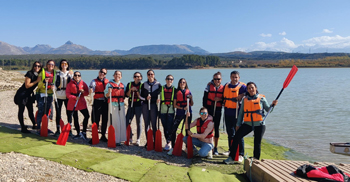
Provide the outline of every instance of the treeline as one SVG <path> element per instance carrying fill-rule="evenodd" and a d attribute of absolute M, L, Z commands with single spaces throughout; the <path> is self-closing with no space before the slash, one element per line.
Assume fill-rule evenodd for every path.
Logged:
<path fill-rule="evenodd" d="M 147 69 L 151 68 L 156 69 L 174 69 L 195 68 L 202 67 L 211 66 L 215 67 L 220 65 L 220 61 L 219 57 L 215 56 L 184 55 L 180 57 L 175 57 L 164 59 L 158 59 L 162 57 L 153 58 L 152 56 L 110 56 L 69 56 L 69 59 L 64 57 L 64 55 L 61 57 L 54 56 L 56 57 L 52 59 L 56 62 L 57 67 L 61 59 L 67 59 L 69 62 L 71 68 L 80 69 L 99 69 L 104 67 L 111 69 Z M 36 61 L 38 61 L 45 65 L 50 58 L 44 57 L 44 58 L 39 56 L 36 60 L 29 56 L 28 58 L 23 57 L 19 58 L 18 57 L 10 59 L 1 59 L 2 67 L 5 69 L 18 69 L 20 70 L 27 69 Z"/>

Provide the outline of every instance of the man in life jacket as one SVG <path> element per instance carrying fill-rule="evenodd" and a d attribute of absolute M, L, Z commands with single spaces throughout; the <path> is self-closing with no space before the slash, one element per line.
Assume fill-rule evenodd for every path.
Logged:
<path fill-rule="evenodd" d="M 200 110 L 199 115 L 200 113 L 200 118 L 198 118 L 191 123 L 189 127 L 188 126 L 188 118 L 190 114 L 190 113 L 185 114 L 187 115 L 185 122 L 185 128 L 188 135 L 192 137 L 192 141 L 193 145 L 199 147 L 198 155 L 201 157 L 208 157 L 210 160 L 212 157 L 212 150 L 214 146 L 213 143 L 213 138 L 214 124 L 212 120 L 213 118 L 209 115 L 208 114 L 208 110 L 204 107 L 203 106 Z M 196 127 L 195 126 L 197 127 L 197 133 L 192 133 L 189 128 Z M 183 141 L 187 144 L 187 136 L 183 137 Z M 197 150 L 194 146 L 193 148 L 194 150 L 194 154 L 195 154 Z"/>
<path fill-rule="evenodd" d="M 107 139 L 105 135 L 106 134 L 108 119 L 108 106 L 107 99 L 104 95 L 104 91 L 109 80 L 106 78 L 107 70 L 106 68 L 101 68 L 98 74 L 98 77 L 92 80 L 89 87 L 90 94 L 96 93 L 94 95 L 91 118 L 92 119 L 92 123 L 96 123 L 97 124 L 97 128 L 99 128 L 99 123 L 102 115 L 102 117 L 101 136 L 100 141 L 107 142 Z"/>
<path fill-rule="evenodd" d="M 214 127 L 215 131 L 214 142 L 214 152 L 213 150 L 214 155 L 218 155 L 219 154 L 217 148 L 219 137 L 219 129 L 222 112 L 223 95 L 224 87 L 221 83 L 221 72 L 218 72 L 213 75 L 213 80 L 209 83 L 204 91 L 203 100 L 203 106 L 207 108 L 209 115 L 213 116 Z"/>
<path fill-rule="evenodd" d="M 226 126 L 226 130 L 228 135 L 228 145 L 230 148 L 232 141 L 232 140 L 236 132 L 235 127 L 236 129 L 238 113 L 240 106 L 240 102 L 244 95 L 247 90 L 246 85 L 245 83 L 239 82 L 240 76 L 238 71 L 232 71 L 230 75 L 231 82 L 226 83 L 224 87 L 224 91 L 223 95 L 224 99 L 224 108 L 225 116 L 224 121 Z M 243 138 L 242 138 L 239 144 L 239 155 L 244 156 L 244 142 Z"/>

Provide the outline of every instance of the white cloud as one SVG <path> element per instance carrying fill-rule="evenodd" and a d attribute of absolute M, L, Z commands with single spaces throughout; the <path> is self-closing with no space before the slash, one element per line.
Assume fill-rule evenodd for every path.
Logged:
<path fill-rule="evenodd" d="M 259 35 L 262 37 L 271 37 L 273 35 L 271 34 L 265 34 L 263 33 Z"/>
<path fill-rule="evenodd" d="M 261 50 L 270 51 L 277 51 L 290 52 L 295 48 L 299 46 L 294 43 L 294 42 L 286 38 L 282 38 L 280 41 L 276 42 L 267 43 L 263 42 L 257 42 L 249 47 L 250 48 L 239 48 L 234 50 L 239 51 L 244 51 L 248 52 L 255 51 L 263 51 Z"/>
<path fill-rule="evenodd" d="M 343 48 L 349 46 L 350 46 L 350 36 L 347 37 L 343 37 L 339 35 L 335 35 L 337 36 L 326 36 L 316 37 L 306 40 L 302 41 L 305 43 L 305 46 L 316 46 L 320 47 L 337 48 Z"/>
<path fill-rule="evenodd" d="M 334 32 L 328 29 L 323 29 L 323 33 L 332 33 Z"/>
<path fill-rule="evenodd" d="M 284 31 L 278 34 L 284 36 L 286 35 L 286 32 Z"/>

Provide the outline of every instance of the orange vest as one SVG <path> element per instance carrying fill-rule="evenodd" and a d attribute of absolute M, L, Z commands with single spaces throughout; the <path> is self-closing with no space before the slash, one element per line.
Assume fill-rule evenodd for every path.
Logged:
<path fill-rule="evenodd" d="M 104 96 L 104 91 L 107 84 L 109 82 L 108 79 L 105 78 L 104 81 L 105 82 L 103 82 L 98 79 L 94 79 L 95 81 L 96 86 L 95 87 L 95 92 L 94 99 L 103 98 Z"/>
<path fill-rule="evenodd" d="M 259 94 L 257 98 L 253 100 L 248 100 L 248 98 L 244 98 L 244 122 L 261 121 L 263 120 L 263 109 L 260 104 L 260 101 L 262 97 L 266 97 L 264 96 L 265 95 Z"/>
<path fill-rule="evenodd" d="M 112 91 L 112 102 L 117 102 L 119 103 L 124 102 L 124 86 L 121 82 L 118 87 L 117 83 L 109 82 L 113 88 Z M 109 98 L 108 100 L 108 104 L 110 102 Z"/>
<path fill-rule="evenodd" d="M 180 90 L 175 94 L 177 94 L 176 97 L 177 95 L 176 99 L 177 103 L 176 101 L 176 105 L 182 107 L 186 107 L 187 105 L 187 95 L 191 94 L 189 93 L 191 92 L 187 89 L 186 88 L 185 95 L 183 95 L 181 90 Z"/>
<path fill-rule="evenodd" d="M 214 121 L 208 119 L 205 121 L 204 122 L 201 126 L 200 124 L 200 120 L 202 119 L 198 118 L 196 122 L 198 123 L 196 123 L 197 129 L 197 133 L 199 134 L 204 133 L 204 132 L 207 128 L 209 123 Z M 213 132 L 214 128 L 213 128 L 210 133 L 205 137 L 208 138 L 212 138 L 214 136 Z"/>
<path fill-rule="evenodd" d="M 224 89 L 224 86 L 222 85 L 220 85 L 217 91 L 216 88 L 213 84 L 210 84 L 210 87 L 208 95 L 207 104 L 209 106 L 214 106 L 215 100 L 214 101 L 215 97 L 223 98 L 222 97 Z M 217 107 L 222 107 L 222 101 L 217 101 L 216 106 Z"/>
<path fill-rule="evenodd" d="M 239 89 L 246 83 L 239 82 L 239 84 L 234 88 L 229 88 L 229 83 L 227 84 L 226 85 L 224 89 L 224 98 L 225 102 L 224 106 L 227 108 L 237 109 L 236 108 L 236 104 L 237 106 L 236 99 L 239 94 Z"/>

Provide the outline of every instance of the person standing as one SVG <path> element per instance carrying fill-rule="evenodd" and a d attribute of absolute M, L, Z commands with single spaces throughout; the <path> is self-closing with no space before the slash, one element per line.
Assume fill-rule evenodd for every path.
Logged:
<path fill-rule="evenodd" d="M 67 85 L 73 78 L 73 72 L 71 71 L 69 71 L 69 64 L 67 60 L 66 59 L 63 59 L 60 61 L 59 70 L 61 70 L 57 72 L 56 86 L 57 90 L 56 91 L 57 102 L 58 108 L 55 104 L 56 110 L 56 130 L 55 135 L 57 138 L 60 134 L 60 126 L 61 114 L 63 103 L 65 104 L 67 118 L 69 117 L 68 115 L 67 108 L 68 100 L 66 96 L 66 89 Z"/>
<path fill-rule="evenodd" d="M 56 71 L 54 70 L 55 64 L 56 63 L 52 60 L 48 60 L 45 68 L 42 68 L 41 72 L 38 77 L 38 85 L 36 97 L 38 106 L 37 125 L 37 129 L 38 129 L 37 133 L 40 134 L 41 123 L 42 121 L 42 117 L 44 114 L 48 115 L 48 113 L 51 107 L 53 99 L 53 91 L 55 88 L 54 83 L 55 85 L 56 79 Z M 44 113 L 45 111 L 46 110 L 46 113 Z M 51 132 L 50 129 L 49 132 Z M 47 84 L 47 89 L 46 87 Z M 46 96 L 47 98 L 45 99 Z M 47 96 L 46 95 L 47 92 Z M 45 102 L 46 99 L 46 103 Z M 46 105 L 46 109 L 45 108 Z"/>
<path fill-rule="evenodd" d="M 230 75 L 231 82 L 226 83 L 224 87 L 224 106 L 226 130 L 228 135 L 228 145 L 230 148 L 232 141 L 233 137 L 235 136 L 236 130 L 235 130 L 237 123 L 237 115 L 240 105 L 240 101 L 246 92 L 246 87 L 245 83 L 239 82 L 240 76 L 238 71 L 232 71 Z M 239 150 L 240 160 L 243 160 L 244 152 L 244 142 L 243 138 L 242 138 L 239 144 Z"/>
<path fill-rule="evenodd" d="M 221 76 L 221 72 L 218 72 L 213 75 L 213 79 L 207 86 L 204 92 L 203 101 L 203 105 L 208 111 L 209 115 L 213 116 L 214 128 L 215 128 L 214 145 L 214 152 L 213 150 L 214 155 L 218 155 L 219 154 L 217 149 L 219 137 L 219 129 L 222 112 L 223 95 L 224 87 L 221 83 L 222 78 Z"/>
<path fill-rule="evenodd" d="M 106 142 L 108 141 L 105 135 L 106 133 L 108 121 L 108 104 L 107 99 L 104 94 L 104 91 L 109 81 L 106 77 L 107 72 L 107 68 L 101 68 L 99 72 L 97 78 L 93 79 L 90 84 L 90 94 L 94 94 L 92 110 L 92 123 L 96 123 L 98 129 L 99 127 L 99 123 L 101 119 L 101 115 L 102 116 L 102 120 L 101 133 L 100 141 Z"/>
<path fill-rule="evenodd" d="M 33 124 L 32 129 L 36 129 L 35 117 L 34 119 L 33 108 L 33 104 L 35 101 L 35 95 L 33 91 L 37 87 L 38 83 L 40 80 L 37 79 L 39 73 L 41 69 L 41 65 L 39 61 L 35 61 L 32 66 L 32 69 L 25 74 L 25 80 L 23 84 L 17 91 L 15 95 L 14 100 L 15 104 L 18 105 L 18 119 L 20 123 L 21 127 L 21 132 L 24 133 L 30 133 L 24 123 L 23 115 L 25 108 L 27 108 L 28 114 L 29 117 L 32 123 Z"/>
<path fill-rule="evenodd" d="M 147 81 L 142 84 L 140 98 L 143 101 L 142 106 L 142 110 L 144 121 L 145 131 L 146 137 L 147 139 L 147 134 L 148 128 L 152 125 L 153 134 L 153 138 L 155 141 L 155 135 L 157 130 L 156 121 L 157 123 L 158 110 L 157 103 L 158 97 L 161 87 L 160 83 L 155 79 L 155 74 L 153 70 L 148 70 L 147 73 Z M 150 109 L 149 107 L 150 104 Z"/>
<path fill-rule="evenodd" d="M 171 75 L 167 75 L 165 81 L 166 79 L 166 83 L 165 85 L 161 87 L 161 89 L 160 96 L 161 94 L 160 117 L 162 122 L 164 134 L 167 143 L 166 144 L 164 148 L 164 150 L 169 151 L 172 147 L 170 142 L 171 142 L 169 135 L 170 135 L 172 127 L 174 124 L 174 118 L 175 112 L 173 102 L 174 102 L 175 88 L 172 84 L 174 79 L 175 78 Z"/>
<path fill-rule="evenodd" d="M 247 91 L 246 96 L 243 100 L 242 105 L 239 111 L 238 120 L 236 128 L 237 132 L 233 138 L 233 142 L 230 148 L 230 154 L 228 158 L 223 162 L 227 164 L 231 164 L 235 163 L 234 159 L 236 155 L 238 145 L 242 138 L 248 134 L 252 131 L 254 131 L 254 146 L 253 157 L 259 160 L 261 152 L 261 141 L 266 129 L 265 123 L 263 121 L 264 115 L 265 117 L 264 110 L 267 111 L 271 108 L 264 95 L 258 93 L 256 84 L 253 82 L 247 82 Z M 271 107 L 278 105 L 278 100 L 274 100 Z M 238 162 L 242 162 L 240 159 Z"/>
<path fill-rule="evenodd" d="M 112 103 L 112 107 L 108 109 L 112 110 L 112 124 L 115 129 L 115 134 L 116 144 L 117 146 L 121 146 L 121 142 L 126 140 L 126 123 L 124 101 L 125 96 L 124 95 L 124 84 L 120 81 L 122 77 L 122 72 L 118 71 L 115 71 L 114 75 L 114 79 L 109 82 L 106 87 L 104 91 L 106 97 L 109 98 L 111 94 Z M 110 103 L 110 99 L 108 99 L 108 103 Z"/>
<path fill-rule="evenodd" d="M 86 141 L 87 140 L 86 133 L 89 117 L 90 117 L 87 108 L 85 97 L 89 94 L 89 90 L 87 85 L 81 78 L 81 74 L 78 70 L 74 72 L 73 80 L 68 83 L 66 89 L 66 95 L 68 99 L 67 110 L 69 118 L 68 117 L 68 122 L 72 124 L 72 118 L 71 118 L 73 112 L 74 123 L 74 126 L 76 130 L 77 134 L 73 139 L 77 139 L 81 138 Z M 84 117 L 83 122 L 83 129 L 81 133 L 80 131 L 80 127 L 78 117 L 78 112 L 79 110 Z M 78 101 L 78 102 L 74 111 L 74 113 L 73 111 L 76 101 Z M 80 96 L 79 98 L 79 94 L 81 94 Z"/>
<path fill-rule="evenodd" d="M 141 90 L 142 84 L 141 82 L 142 78 L 142 74 L 139 72 L 135 72 L 133 76 L 134 81 L 127 84 L 127 86 L 125 92 L 126 97 L 129 97 L 128 101 L 128 105 L 129 107 L 127 111 L 126 118 L 126 125 L 128 125 L 130 120 L 130 124 L 135 115 L 136 117 L 137 134 L 137 138 L 136 145 L 139 146 L 140 145 L 140 141 L 142 126 L 141 120 L 142 108 L 142 103 L 140 99 L 139 100 L 139 95 Z M 131 128 L 130 137 L 130 143 L 132 143 L 132 138 L 133 134 Z M 132 102 L 132 98 L 134 99 Z"/>

